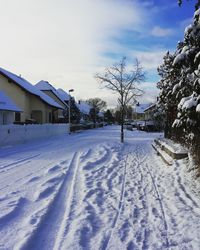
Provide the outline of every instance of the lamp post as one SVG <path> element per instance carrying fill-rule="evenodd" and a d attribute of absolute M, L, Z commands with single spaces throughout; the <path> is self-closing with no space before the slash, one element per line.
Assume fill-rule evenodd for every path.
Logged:
<path fill-rule="evenodd" d="M 75 89 L 70 89 L 69 92 L 69 103 L 68 112 L 69 110 L 68 114 L 69 118 L 68 117 L 69 125 L 69 135 L 71 132 L 71 118 L 70 120 L 71 112 L 71 97 L 70 92 L 73 92 L 74 90 Z"/>

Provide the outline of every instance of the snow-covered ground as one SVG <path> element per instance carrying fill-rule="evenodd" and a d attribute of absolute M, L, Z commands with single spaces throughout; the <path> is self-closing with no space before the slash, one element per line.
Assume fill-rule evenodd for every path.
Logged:
<path fill-rule="evenodd" d="M 13 249 L 42 250 L 61 249 L 65 250 L 92 249 L 121 249 L 149 249 L 153 250 L 160 249 L 200 249 L 200 202 L 198 197 L 192 192 L 188 180 L 185 176 L 185 170 L 184 161 L 176 161 L 173 166 L 167 167 L 156 154 L 151 146 L 152 140 L 161 134 L 132 131 L 126 131 L 126 143 L 122 146 L 119 141 L 120 128 L 115 126 L 102 128 L 74 134 L 7 148 L 0 149 L 0 249 Z"/>

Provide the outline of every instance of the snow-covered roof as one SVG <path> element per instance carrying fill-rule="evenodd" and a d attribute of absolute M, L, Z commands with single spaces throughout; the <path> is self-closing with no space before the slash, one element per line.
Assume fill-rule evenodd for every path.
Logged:
<path fill-rule="evenodd" d="M 82 101 L 78 101 L 80 102 L 76 103 L 76 105 L 80 111 L 81 113 L 89 115 L 90 111 L 90 110 L 92 107 L 92 106 L 88 104 L 89 103 Z"/>
<path fill-rule="evenodd" d="M 156 105 L 155 103 L 150 105 L 144 110 L 144 112 L 157 106 Z"/>
<path fill-rule="evenodd" d="M 135 112 L 139 114 L 143 114 L 145 109 L 147 109 L 149 106 L 149 104 L 138 104 L 140 105 L 136 105 L 135 108 Z"/>
<path fill-rule="evenodd" d="M 59 92 L 60 99 L 61 97 L 63 101 L 68 101 L 70 99 L 70 95 L 65 91 L 63 89 L 59 88 L 60 89 L 57 89 L 58 94 Z"/>
<path fill-rule="evenodd" d="M 4 92 L 0 91 L 0 110 L 4 110 L 16 112 L 22 112 L 22 110 L 16 106 L 16 105 Z"/>
<path fill-rule="evenodd" d="M 56 91 L 56 89 L 47 81 L 42 80 L 38 82 L 35 86 L 41 90 L 52 90 Z"/>
<path fill-rule="evenodd" d="M 45 91 L 52 91 L 57 98 L 62 102 L 63 102 L 64 105 L 68 105 L 65 103 L 65 99 L 63 95 L 53 86 L 47 81 L 42 80 L 35 85 L 39 90 L 43 91 L 47 90 Z"/>
<path fill-rule="evenodd" d="M 2 68 L 0 68 L 0 74 L 1 74 L 12 81 L 25 90 L 30 93 L 37 96 L 43 101 L 51 106 L 58 108 L 63 109 L 61 106 L 50 97 L 41 91 L 26 80 L 20 76 L 18 76 Z"/>

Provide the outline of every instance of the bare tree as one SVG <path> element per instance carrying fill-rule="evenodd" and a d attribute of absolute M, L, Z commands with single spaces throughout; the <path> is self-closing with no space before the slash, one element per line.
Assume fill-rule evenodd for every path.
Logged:
<path fill-rule="evenodd" d="M 89 98 L 91 99 L 87 99 L 86 102 L 90 104 L 92 107 L 96 109 L 97 113 L 101 111 L 105 108 L 106 108 L 107 105 L 106 102 L 99 98 Z"/>
<path fill-rule="evenodd" d="M 105 109 L 107 105 L 106 102 L 99 98 L 91 98 L 85 101 L 87 102 L 87 103 L 91 105 L 90 116 L 91 116 L 93 121 L 96 127 L 96 123 L 97 117 L 99 112 L 104 110 Z"/>
<path fill-rule="evenodd" d="M 126 106 L 136 99 L 137 97 L 142 95 L 143 91 L 139 88 L 138 87 L 138 83 L 139 83 L 145 80 L 145 74 L 138 60 L 136 59 L 132 70 L 128 70 L 128 68 L 126 64 L 126 57 L 123 57 L 120 62 L 117 63 L 110 67 L 106 68 L 104 73 L 96 73 L 95 77 L 104 87 L 113 91 L 118 94 L 118 102 L 120 106 L 121 112 L 121 141 L 123 144 L 124 140 L 124 124 L 125 110 Z"/>

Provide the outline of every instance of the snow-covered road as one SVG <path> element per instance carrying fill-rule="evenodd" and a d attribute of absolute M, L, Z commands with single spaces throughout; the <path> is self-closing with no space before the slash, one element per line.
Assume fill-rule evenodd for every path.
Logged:
<path fill-rule="evenodd" d="M 154 152 L 150 142 L 160 134 L 134 131 L 126 131 L 126 142 L 123 146 L 119 142 L 119 127 L 111 126 L 100 129 L 92 130 L 66 136 L 35 142 L 29 144 L 0 149 L 0 249 L 54 250 L 105 249 L 121 250 L 150 249 L 154 250 L 161 249 L 200 249 L 200 201 L 191 190 L 184 172 L 184 161 L 176 161 L 173 166 L 167 167 Z"/>

